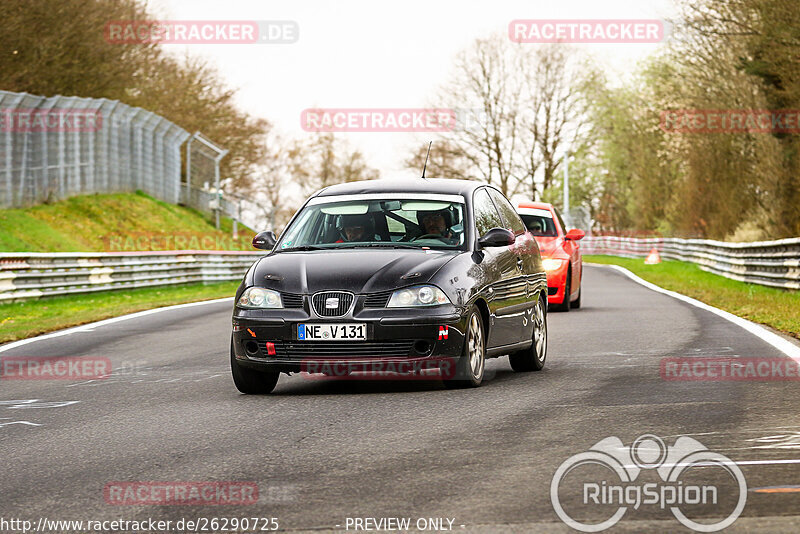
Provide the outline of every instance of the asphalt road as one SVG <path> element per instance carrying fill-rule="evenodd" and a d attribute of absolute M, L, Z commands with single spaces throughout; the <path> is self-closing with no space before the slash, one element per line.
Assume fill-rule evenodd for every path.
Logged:
<path fill-rule="evenodd" d="M 277 517 L 281 530 L 344 529 L 349 518 L 441 518 L 457 532 L 571 532 L 553 511 L 550 484 L 560 463 L 612 435 L 629 445 L 642 434 L 655 434 L 669 444 L 686 435 L 739 463 L 748 487 L 745 510 L 730 530 L 775 532 L 800 530 L 800 492 L 758 489 L 800 484 L 800 393 L 794 381 L 752 382 L 666 381 L 659 374 L 661 358 L 722 356 L 787 358 L 762 340 L 715 315 L 642 287 L 608 268 L 586 267 L 582 310 L 549 314 L 549 360 L 543 373 L 514 374 L 505 357 L 488 362 L 489 381 L 476 390 L 446 390 L 436 381 L 351 381 L 282 376 L 271 396 L 242 396 L 233 388 L 228 365 L 230 302 L 167 311 L 19 346 L 0 355 L 109 357 L 115 371 L 109 379 L 91 381 L 3 380 L 0 384 L 0 518 L 67 520 Z M 104 500 L 103 487 L 113 481 L 254 481 L 259 487 L 259 502 L 248 506 L 112 505 Z M 669 511 L 646 505 L 628 511 L 612 530 L 686 532 Z M 582 506 L 575 495 L 563 500 L 582 520 L 598 522 L 610 516 L 608 506 Z M 720 479 L 711 467 L 696 469 L 695 480 L 706 482 Z M 709 521 L 718 516 L 713 507 L 699 507 L 695 517 Z"/>

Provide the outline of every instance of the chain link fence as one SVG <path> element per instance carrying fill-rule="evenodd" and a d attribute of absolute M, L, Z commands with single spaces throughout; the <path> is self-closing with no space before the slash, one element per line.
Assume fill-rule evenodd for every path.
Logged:
<path fill-rule="evenodd" d="M 178 203 L 180 198 L 181 156 L 180 148 L 189 136 L 186 131 L 154 113 L 111 100 L 61 96 L 45 97 L 0 91 L 0 207 L 7 208 L 28 206 L 79 194 L 134 191 L 138 189 L 167 202 Z"/>
<path fill-rule="evenodd" d="M 143 191 L 165 202 L 190 206 L 202 212 L 238 216 L 238 204 L 222 197 L 220 183 L 220 161 L 228 153 L 198 132 L 192 135 L 175 124 L 151 112 L 112 100 L 61 96 L 47 97 L 0 91 L 0 208 L 21 208 L 81 194 Z M 182 180 L 182 146 L 186 143 L 186 173 Z"/>

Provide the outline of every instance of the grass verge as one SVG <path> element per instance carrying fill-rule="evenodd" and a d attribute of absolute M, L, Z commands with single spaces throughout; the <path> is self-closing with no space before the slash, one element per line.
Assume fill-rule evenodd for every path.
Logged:
<path fill-rule="evenodd" d="M 57 296 L 19 302 L 0 304 L 0 343 L 8 342 L 87 323 L 144 310 L 171 305 L 233 296 L 239 284 L 237 281 L 208 284 L 189 284 L 178 286 L 105 291 L 92 294 Z"/>
<path fill-rule="evenodd" d="M 253 250 L 250 243 L 254 234 L 252 230 L 239 223 L 239 240 L 232 240 L 232 219 L 221 217 L 220 230 L 216 229 L 212 216 L 186 207 L 166 203 L 141 192 L 131 193 L 82 195 L 23 209 L 0 209 L 0 252 L 87 252 L 190 249 Z"/>
<path fill-rule="evenodd" d="M 769 326 L 796 338 L 800 338 L 800 292 L 763 286 L 736 281 L 701 270 L 697 265 L 686 262 L 668 260 L 656 265 L 645 265 L 642 258 L 626 258 L 614 256 L 592 255 L 584 255 L 584 262 L 618 265 L 624 267 L 643 279 L 666 289 L 680 293 L 752 321 Z"/>

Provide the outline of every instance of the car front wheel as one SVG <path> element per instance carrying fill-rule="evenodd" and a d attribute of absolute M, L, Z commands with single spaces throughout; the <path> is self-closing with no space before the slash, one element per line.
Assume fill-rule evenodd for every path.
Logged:
<path fill-rule="evenodd" d="M 527 349 L 509 355 L 509 361 L 513 370 L 518 372 L 537 371 L 541 370 L 544 366 L 547 354 L 547 321 L 546 306 L 541 297 L 533 310 L 531 319 L 533 323 L 532 340 L 531 346 Z"/>
<path fill-rule="evenodd" d="M 241 366 L 236 360 L 233 347 L 233 340 L 231 340 L 231 368 L 233 380 L 236 387 L 241 393 L 250 394 L 266 394 L 271 393 L 278 381 L 280 372 L 275 372 L 257 371 Z"/>
<path fill-rule="evenodd" d="M 473 307 L 468 317 L 466 333 L 463 353 L 456 363 L 454 376 L 444 379 L 445 386 L 449 388 L 477 387 L 481 385 L 484 376 L 485 366 L 485 337 L 483 321 L 477 308 Z"/>

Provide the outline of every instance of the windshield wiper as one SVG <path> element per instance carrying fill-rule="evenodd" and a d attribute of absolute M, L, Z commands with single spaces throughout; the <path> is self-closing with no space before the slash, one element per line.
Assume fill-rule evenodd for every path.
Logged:
<path fill-rule="evenodd" d="M 394 242 L 390 243 L 386 242 L 376 242 L 374 243 L 365 244 L 351 245 L 345 248 L 392 248 L 415 249 L 421 249 L 422 247 L 414 245 L 403 243 Z"/>
<path fill-rule="evenodd" d="M 306 251 L 325 250 L 330 248 L 328 247 L 322 247 L 310 245 L 302 245 L 304 246 L 289 247 L 280 249 L 275 252 Z"/>

